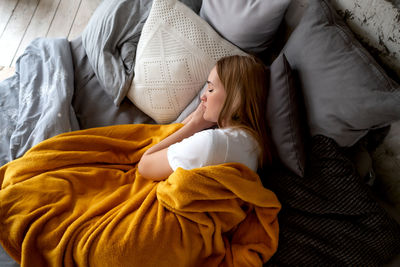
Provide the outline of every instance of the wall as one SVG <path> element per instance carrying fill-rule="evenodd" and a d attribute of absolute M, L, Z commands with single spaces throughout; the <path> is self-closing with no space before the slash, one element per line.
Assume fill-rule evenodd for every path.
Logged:
<path fill-rule="evenodd" d="M 395 76 L 396 80 L 400 82 L 400 9 L 396 8 L 394 4 L 400 5 L 400 0 L 391 0 L 395 2 L 384 0 L 332 0 L 332 3 L 358 38 L 368 49 L 373 56 L 384 66 L 391 76 Z"/>
<path fill-rule="evenodd" d="M 330 0 L 334 7 L 364 46 L 385 69 L 390 76 L 400 83 L 400 0 Z M 304 11 L 308 5 L 308 0 L 292 0 L 285 17 L 286 24 L 292 29 L 297 25 Z"/>

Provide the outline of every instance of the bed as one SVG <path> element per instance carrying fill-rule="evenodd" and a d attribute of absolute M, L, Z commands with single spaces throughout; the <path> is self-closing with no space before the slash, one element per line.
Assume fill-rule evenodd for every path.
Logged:
<path fill-rule="evenodd" d="M 244 8 L 239 2 L 223 1 L 177 0 L 102 1 L 80 38 L 70 41 L 63 39 L 35 39 L 17 61 L 15 75 L 0 83 L 0 182 L 1 241 L 0 266 L 234 266 L 349 265 L 370 266 L 395 265 L 400 259 L 399 182 L 400 150 L 398 137 L 400 116 L 400 69 L 384 58 L 395 60 L 396 53 L 377 53 L 345 23 L 356 19 L 347 8 L 341 11 L 340 1 L 317 0 L 255 1 Z M 271 135 L 276 151 L 276 161 L 255 174 L 239 164 L 232 163 L 186 171 L 179 169 L 163 182 L 153 183 L 141 178 L 134 167 L 144 150 L 180 127 L 179 122 L 196 107 L 208 72 L 219 57 L 246 53 L 257 54 L 270 68 L 270 91 L 265 113 L 271 126 Z M 386 39 L 396 43 L 395 32 Z M 398 26 L 398 17 L 394 16 L 393 23 Z"/>

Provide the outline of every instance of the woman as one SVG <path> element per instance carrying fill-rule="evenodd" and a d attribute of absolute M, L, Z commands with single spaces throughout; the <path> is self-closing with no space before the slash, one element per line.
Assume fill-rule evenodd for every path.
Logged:
<path fill-rule="evenodd" d="M 206 91 L 201 97 L 201 103 L 194 112 L 183 121 L 184 126 L 177 131 L 146 151 L 142 157 L 138 166 L 140 174 L 148 179 L 161 180 L 165 179 L 177 168 L 191 169 L 204 166 L 215 165 L 230 162 L 240 162 L 256 172 L 257 167 L 271 161 L 268 131 L 265 115 L 266 96 L 268 92 L 268 70 L 258 58 L 249 56 L 231 56 L 220 59 L 210 73 L 208 78 Z M 207 129 L 214 126 L 219 126 L 215 129 Z"/>

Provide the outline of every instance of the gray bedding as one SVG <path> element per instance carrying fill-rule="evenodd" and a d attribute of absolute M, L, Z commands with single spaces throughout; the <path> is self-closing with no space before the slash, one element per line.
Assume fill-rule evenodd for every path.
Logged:
<path fill-rule="evenodd" d="M 105 87 L 97 77 L 88 60 L 88 57 L 82 45 L 82 38 L 78 38 L 71 42 L 71 48 L 75 73 L 75 90 L 74 97 L 72 101 L 76 116 L 82 129 L 120 124 L 145 123 L 154 123 L 154 121 L 136 107 L 127 99 L 123 99 L 117 107 L 114 103 L 112 98 L 103 88 Z"/>
<path fill-rule="evenodd" d="M 78 123 L 71 102 L 74 91 L 74 80 L 72 59 L 68 41 L 64 39 L 35 39 L 16 63 L 16 74 L 10 78 L 0 83 L 0 139 L 0 166 L 23 155 L 32 146 L 56 134 L 79 129 Z"/>
<path fill-rule="evenodd" d="M 152 0 L 131 1 L 127 0 L 102 1 L 95 12 L 82 36 L 70 43 L 67 39 L 49 39 L 43 38 L 33 41 L 16 63 L 16 74 L 10 78 L 0 83 L 0 166 L 23 155 L 29 148 L 46 139 L 61 133 L 81 129 L 117 124 L 140 123 L 154 123 L 151 119 L 139 110 L 129 101 L 120 97 L 133 75 L 134 56 L 142 25 L 146 19 Z"/>

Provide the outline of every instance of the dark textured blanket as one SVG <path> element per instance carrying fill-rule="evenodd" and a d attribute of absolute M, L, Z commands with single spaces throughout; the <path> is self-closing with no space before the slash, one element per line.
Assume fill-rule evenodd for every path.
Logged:
<path fill-rule="evenodd" d="M 381 266 L 400 253 L 400 227 L 370 195 L 369 189 L 358 175 L 352 163 L 345 155 L 343 149 L 338 147 L 334 141 L 326 137 L 316 135 L 311 142 L 311 151 L 305 176 L 301 178 L 283 169 L 275 170 L 264 177 L 266 185 L 276 193 L 282 204 L 282 210 L 279 215 L 280 237 L 278 251 L 268 263 L 267 266 L 333 266 Z"/>

